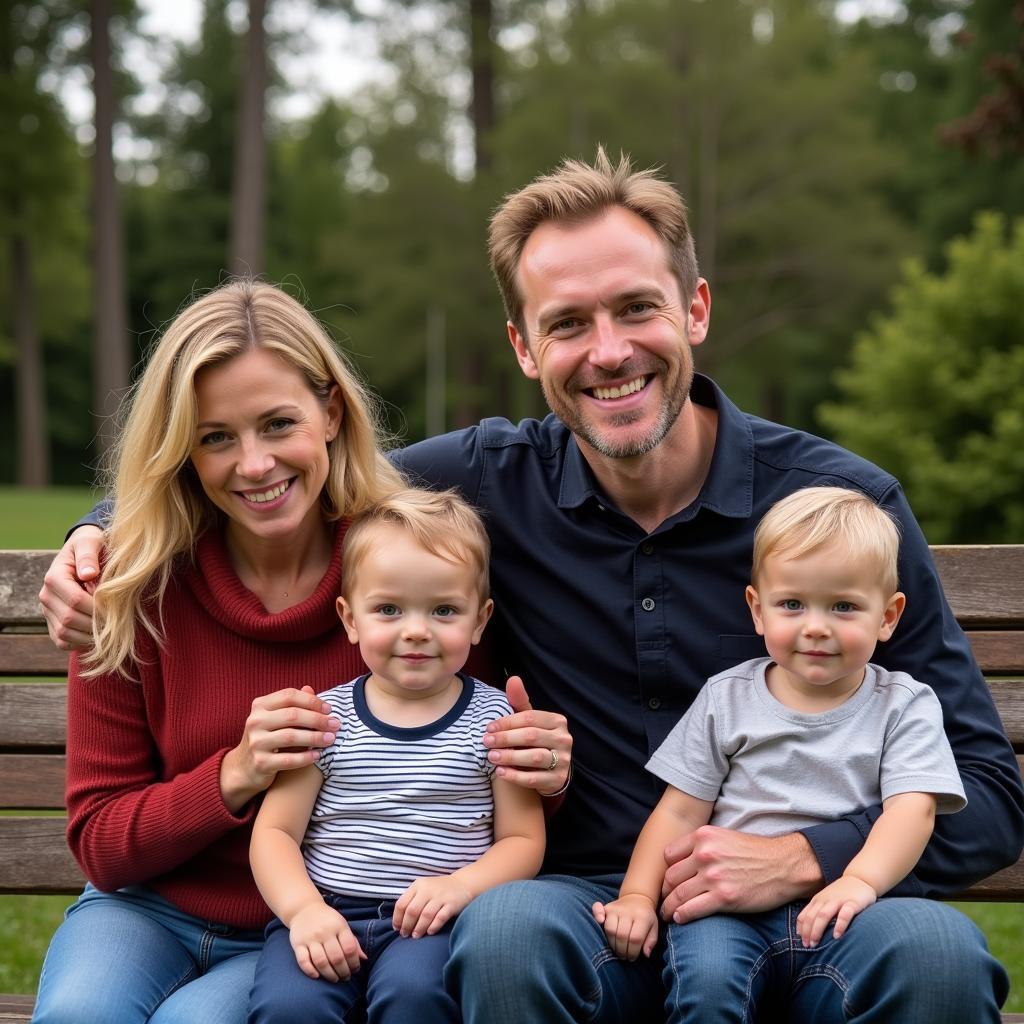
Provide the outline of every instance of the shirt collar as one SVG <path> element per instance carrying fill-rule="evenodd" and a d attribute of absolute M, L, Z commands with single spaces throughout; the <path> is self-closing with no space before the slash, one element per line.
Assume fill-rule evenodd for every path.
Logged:
<path fill-rule="evenodd" d="M 753 481 L 754 443 L 749 419 L 711 379 L 701 374 L 695 374 L 691 390 L 691 399 L 698 404 L 717 409 L 718 417 L 716 443 L 708 476 L 697 499 L 683 514 L 688 519 L 702 507 L 727 517 L 746 518 L 751 515 L 753 504 Z M 569 433 L 558 498 L 558 508 L 576 508 L 591 498 L 600 503 L 607 502 L 574 436 Z"/>

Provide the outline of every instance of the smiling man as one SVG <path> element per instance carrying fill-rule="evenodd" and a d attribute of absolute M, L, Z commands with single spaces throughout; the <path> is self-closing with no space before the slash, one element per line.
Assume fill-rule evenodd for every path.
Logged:
<path fill-rule="evenodd" d="M 448 980 L 471 1024 L 497 1020 L 633 1022 L 663 1016 L 662 956 L 628 962 L 615 958 L 589 908 L 619 886 L 631 847 L 661 787 L 643 766 L 710 675 L 765 650 L 751 626 L 745 601 L 754 529 L 768 507 L 785 494 L 817 483 L 860 489 L 897 516 L 903 536 L 900 575 L 909 608 L 895 638 L 880 648 L 876 660 L 929 682 L 939 695 L 970 804 L 963 813 L 943 818 L 917 870 L 896 891 L 860 916 L 840 941 L 805 950 L 796 932 L 772 963 L 771 1005 L 779 1016 L 828 1024 L 851 1020 L 997 1021 L 1008 982 L 974 926 L 952 907 L 919 897 L 949 893 L 1017 858 L 1024 833 L 1020 775 L 979 671 L 943 597 L 927 546 L 895 478 L 824 440 L 743 414 L 708 378 L 694 374 L 692 349 L 709 338 L 710 285 L 700 278 L 684 205 L 671 185 L 599 151 L 594 166 L 571 160 L 507 198 L 491 220 L 489 256 L 506 307 L 508 337 L 524 375 L 539 382 L 552 415 L 541 421 L 492 419 L 396 453 L 405 473 L 435 486 L 457 486 L 483 510 L 492 542 L 492 583 L 505 671 L 523 675 L 536 707 L 564 713 L 574 738 L 572 783 L 550 826 L 545 876 L 493 890 L 471 905 L 454 930 Z M 668 849 L 663 917 L 683 922 L 717 912 L 768 910 L 809 896 L 843 873 L 882 809 L 875 808 L 771 839 L 708 826 Z M 545 740 L 499 732 L 495 755 L 505 765 L 523 765 L 528 754 L 501 744 L 544 747 Z"/>
<path fill-rule="evenodd" d="M 1019 769 L 978 668 L 942 594 L 925 540 L 895 478 L 828 441 L 744 414 L 709 378 L 693 372 L 692 349 L 709 338 L 711 295 L 698 270 L 683 200 L 671 185 L 599 150 L 594 165 L 571 160 L 506 198 L 491 220 L 490 258 L 506 309 L 508 337 L 524 375 L 539 382 L 553 414 L 515 424 L 499 417 L 391 453 L 411 481 L 458 489 L 483 512 L 492 545 L 493 633 L 505 673 L 523 677 L 534 707 L 509 689 L 515 715 L 486 739 L 499 774 L 547 793 L 569 759 L 562 716 L 572 732 L 572 778 L 559 809 L 549 820 L 545 872 L 539 879 L 502 886 L 475 899 L 454 928 L 447 980 L 468 1022 L 634 1022 L 663 1013 L 662 951 L 630 963 L 614 956 L 590 908 L 615 897 L 639 831 L 660 795 L 661 784 L 643 767 L 711 675 L 765 652 L 745 604 L 755 526 L 772 503 L 800 488 L 824 484 L 859 489 L 892 513 L 901 529 L 900 582 L 908 607 L 893 638 L 878 648 L 876 662 L 927 682 L 937 694 L 969 803 L 962 812 L 942 817 L 914 873 L 856 919 L 841 940 L 805 950 L 795 930 L 772 967 L 773 1020 L 925 1022 L 997 1021 L 1008 980 L 973 924 L 949 906 L 923 897 L 947 895 L 1016 860 L 1024 840 L 1024 800 Z M 871 808 L 771 839 L 708 825 L 668 848 L 663 915 L 682 923 L 718 912 L 757 912 L 806 898 L 839 876 L 858 851 L 882 808 Z M 96 531 L 79 531 L 57 557 L 41 596 L 56 641 L 66 644 L 87 637 L 91 602 L 72 577 L 98 565 Z"/>

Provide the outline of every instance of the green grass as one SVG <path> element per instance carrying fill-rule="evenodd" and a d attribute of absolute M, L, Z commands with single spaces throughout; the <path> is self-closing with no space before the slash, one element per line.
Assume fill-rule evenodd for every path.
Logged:
<path fill-rule="evenodd" d="M 30 992 L 35 990 L 40 966 L 50 936 L 60 921 L 70 898 L 59 896 L 0 896 L 0 991 Z M 0 486 L 0 548 L 50 548 L 59 546 L 68 527 L 93 506 L 93 495 L 87 488 L 60 488 L 44 491 L 22 490 Z M 1011 979 L 1011 993 L 1005 1011 L 1024 1012 L 1024 908 L 1019 904 L 957 904 L 986 934 L 992 951 L 1007 968 Z"/>
<path fill-rule="evenodd" d="M 8 896 L 0 896 L 0 992 L 30 993 L 36 990 L 41 963 L 51 936 L 62 919 L 64 910 L 74 898 L 65 896 Z"/>
<path fill-rule="evenodd" d="M 0 548 L 30 549 L 35 548 L 56 548 L 61 546 L 68 528 L 90 510 L 95 502 L 93 492 L 87 488 L 54 488 L 43 490 L 25 489 L 0 485 Z"/>

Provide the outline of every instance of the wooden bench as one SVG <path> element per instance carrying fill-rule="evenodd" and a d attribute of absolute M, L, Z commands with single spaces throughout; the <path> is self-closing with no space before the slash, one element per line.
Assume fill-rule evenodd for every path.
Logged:
<path fill-rule="evenodd" d="M 64 843 L 64 818 L 52 816 L 63 807 L 67 656 L 54 648 L 46 635 L 36 597 L 53 552 L 0 551 L 0 762 L 0 809 L 16 813 L 0 818 L 0 893 L 33 894 L 74 894 L 82 888 L 84 878 Z M 933 549 L 946 593 L 982 667 L 1019 760 L 1024 752 L 1024 545 L 1005 546 L 946 546 Z M 981 882 L 956 898 L 980 901 L 1024 901 L 1024 860 Z M 32 995 L 0 995 L 0 1022 L 28 1021 L 31 1011 Z M 1024 1014 L 1007 1014 L 1003 1020 L 1024 1023 Z"/>

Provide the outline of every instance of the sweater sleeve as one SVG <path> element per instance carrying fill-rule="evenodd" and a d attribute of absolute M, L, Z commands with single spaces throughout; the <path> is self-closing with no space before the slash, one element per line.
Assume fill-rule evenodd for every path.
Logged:
<path fill-rule="evenodd" d="M 86 876 L 101 890 L 111 891 L 129 885 L 147 882 L 187 862 L 223 835 L 250 821 L 255 811 L 250 803 L 244 816 L 234 816 L 224 805 L 220 789 L 220 764 L 228 748 L 213 751 L 189 771 L 164 779 L 160 753 L 148 718 L 145 696 L 146 672 L 160 671 L 155 658 L 143 666 L 140 683 L 117 676 L 82 678 L 77 657 L 73 655 L 69 674 L 66 802 L 69 816 L 67 832 L 68 844 Z"/>

